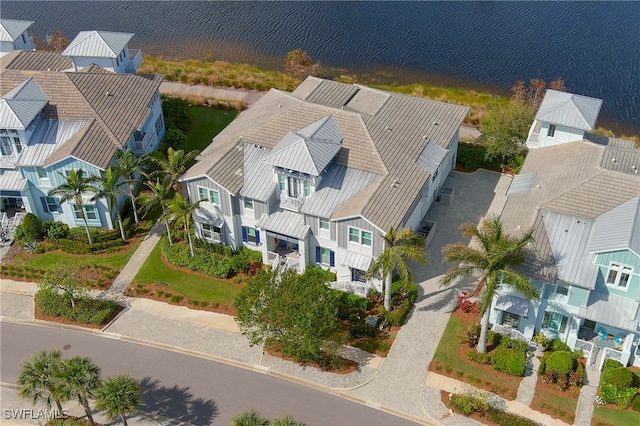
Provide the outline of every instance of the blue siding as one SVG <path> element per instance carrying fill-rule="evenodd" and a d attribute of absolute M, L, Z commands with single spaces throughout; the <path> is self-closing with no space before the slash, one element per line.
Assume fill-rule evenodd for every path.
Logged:
<path fill-rule="evenodd" d="M 586 306 L 590 291 L 587 289 L 575 286 L 572 286 L 569 291 L 569 296 L 568 303 L 569 305 L 579 307 Z"/>
<path fill-rule="evenodd" d="M 640 266 L 640 258 L 635 254 L 629 250 L 614 251 L 596 254 L 596 264 L 599 265 L 599 271 L 596 283 L 596 290 L 604 293 L 608 293 L 623 297 L 637 300 L 640 296 Z M 609 266 L 612 262 L 617 262 L 634 268 L 628 287 L 627 291 L 620 290 L 606 285 L 605 280 L 608 273 Z"/>

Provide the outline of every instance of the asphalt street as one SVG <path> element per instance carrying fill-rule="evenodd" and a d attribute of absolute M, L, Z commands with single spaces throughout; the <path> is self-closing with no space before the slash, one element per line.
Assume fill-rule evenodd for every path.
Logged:
<path fill-rule="evenodd" d="M 89 356 L 102 370 L 103 376 L 121 373 L 129 374 L 142 383 L 144 404 L 141 408 L 145 411 L 195 425 L 223 424 L 229 425 L 233 416 L 244 411 L 255 409 L 268 418 L 292 415 L 295 419 L 310 425 L 395 425 L 412 424 L 408 420 L 314 389 L 256 372 L 170 351 L 102 337 L 85 333 L 47 327 L 1 322 L 0 327 L 0 344 L 3 352 L 0 361 L 0 382 L 15 383 L 20 367 L 20 361 L 41 349 L 59 348 L 65 357 L 77 356 Z"/>

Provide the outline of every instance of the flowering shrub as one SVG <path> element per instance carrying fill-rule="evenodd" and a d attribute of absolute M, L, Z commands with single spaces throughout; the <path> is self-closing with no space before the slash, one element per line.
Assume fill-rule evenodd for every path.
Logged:
<path fill-rule="evenodd" d="M 472 313 L 476 314 L 479 313 L 477 303 L 473 302 L 468 299 L 468 294 L 465 290 L 457 297 L 456 304 L 456 309 L 460 310 L 465 313 Z"/>

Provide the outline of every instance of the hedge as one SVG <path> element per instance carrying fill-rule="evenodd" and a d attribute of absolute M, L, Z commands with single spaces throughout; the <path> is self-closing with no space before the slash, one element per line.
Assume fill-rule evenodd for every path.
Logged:
<path fill-rule="evenodd" d="M 494 369 L 514 376 L 523 376 L 526 368 L 526 356 L 525 351 L 520 351 L 500 344 L 491 354 L 491 362 Z"/>
<path fill-rule="evenodd" d="M 619 361 L 612 359 L 608 358 L 610 359 L 606 359 L 603 366 L 603 371 L 610 369 L 615 368 L 623 367 L 622 363 L 619 362 Z"/>
<path fill-rule="evenodd" d="M 123 247 L 127 243 L 120 238 L 103 241 L 97 241 L 91 244 L 82 241 L 72 240 L 63 238 L 58 240 L 58 247 L 64 252 L 72 254 L 91 254 L 118 251 Z"/>
<path fill-rule="evenodd" d="M 635 411 L 639 411 L 640 413 L 640 397 L 636 396 L 633 400 L 631 406 L 631 408 Z"/>
<path fill-rule="evenodd" d="M 575 366 L 575 362 L 573 358 L 571 353 L 566 351 L 558 351 L 556 352 L 551 352 L 548 356 L 546 360 L 546 367 L 542 372 L 553 372 L 559 374 L 567 375 L 573 371 Z"/>
<path fill-rule="evenodd" d="M 466 353 L 469 360 L 470 360 L 477 363 L 484 364 L 491 364 L 491 360 L 490 356 L 486 353 L 480 353 L 474 350 L 468 350 Z"/>
<path fill-rule="evenodd" d="M 629 369 L 625 367 L 620 367 L 616 368 L 611 368 L 603 372 L 601 379 L 602 383 L 608 383 L 613 385 L 620 389 L 631 387 L 634 385 L 634 376 L 633 372 Z M 637 388 L 637 383 L 635 383 L 635 387 Z"/>
<path fill-rule="evenodd" d="M 43 314 L 56 317 L 62 317 L 72 321 L 87 324 L 94 324 L 101 325 L 106 323 L 118 310 L 119 306 L 116 302 L 93 299 L 85 297 L 80 298 L 75 301 L 75 308 L 72 308 L 68 300 L 65 296 L 48 289 L 40 289 L 35 296 L 35 301 L 36 309 Z"/>
<path fill-rule="evenodd" d="M 478 413 L 483 417 L 499 425 L 520 426 L 536 426 L 539 424 L 534 421 L 493 407 L 483 399 L 468 395 L 452 394 L 450 401 L 452 408 L 461 414 L 468 416 L 474 413 Z"/>

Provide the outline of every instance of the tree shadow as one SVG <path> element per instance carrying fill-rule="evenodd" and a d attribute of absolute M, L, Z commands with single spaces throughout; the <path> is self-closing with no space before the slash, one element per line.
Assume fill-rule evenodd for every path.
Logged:
<path fill-rule="evenodd" d="M 219 413 L 218 408 L 215 402 L 211 400 L 205 400 L 201 398 L 194 398 L 193 394 L 189 391 L 189 387 L 180 387 L 176 386 L 170 387 L 161 386 L 159 381 L 146 376 L 141 382 L 142 393 L 141 395 L 143 403 L 140 408 L 143 411 L 152 414 L 177 420 L 189 424 L 197 425 L 210 424 Z"/>

